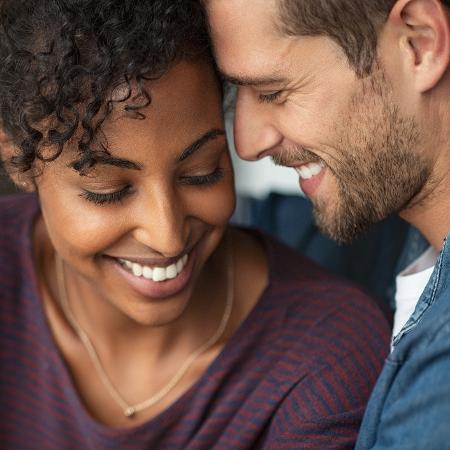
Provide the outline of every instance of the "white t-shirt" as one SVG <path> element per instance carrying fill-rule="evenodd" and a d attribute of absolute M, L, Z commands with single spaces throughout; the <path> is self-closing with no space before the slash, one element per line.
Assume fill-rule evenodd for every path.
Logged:
<path fill-rule="evenodd" d="M 431 276 L 439 254 L 433 247 L 429 247 L 424 253 L 396 277 L 396 296 L 395 294 L 396 310 L 394 320 L 393 337 L 399 333 L 414 311 L 418 301 Z"/>

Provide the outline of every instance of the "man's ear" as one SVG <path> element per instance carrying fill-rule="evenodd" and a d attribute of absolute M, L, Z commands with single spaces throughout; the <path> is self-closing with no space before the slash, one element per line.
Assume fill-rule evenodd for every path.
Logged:
<path fill-rule="evenodd" d="M 17 154 L 17 149 L 14 145 L 12 141 L 6 132 L 0 128 L 0 158 L 3 165 L 9 177 L 20 190 L 27 192 L 31 192 L 35 191 L 35 183 L 31 173 L 22 173 L 12 167 L 10 163 L 11 160 L 14 155 Z"/>
<path fill-rule="evenodd" d="M 394 25 L 399 32 L 401 51 L 404 56 L 404 67 L 412 76 L 417 92 L 424 93 L 437 85 L 447 71 L 450 60 L 450 34 L 449 11 L 440 0 L 398 0 L 391 11 L 388 21 Z"/>

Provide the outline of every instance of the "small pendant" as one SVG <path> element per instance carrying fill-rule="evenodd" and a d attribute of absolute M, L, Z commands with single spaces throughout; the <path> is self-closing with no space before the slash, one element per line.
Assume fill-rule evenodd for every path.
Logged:
<path fill-rule="evenodd" d="M 134 407 L 130 406 L 131 407 L 126 408 L 124 412 L 124 415 L 128 418 L 133 418 L 136 413 L 136 411 Z"/>

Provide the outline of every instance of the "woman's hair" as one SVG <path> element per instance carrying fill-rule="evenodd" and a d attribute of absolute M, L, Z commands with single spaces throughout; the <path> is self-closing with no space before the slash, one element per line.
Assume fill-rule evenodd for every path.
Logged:
<path fill-rule="evenodd" d="M 20 151 L 9 162 L 22 172 L 29 170 L 36 160 L 51 161 L 58 157 L 69 140 L 77 138 L 79 156 L 72 167 L 81 172 L 108 156 L 108 149 L 93 145 L 102 124 L 117 102 L 123 102 L 127 113 L 138 119 L 144 117 L 140 110 L 151 102 L 151 97 L 144 87 L 144 81 L 158 78 L 165 74 L 175 62 L 181 59 L 193 59 L 210 58 L 205 15 L 197 0 L 0 0 L 0 126 Z M 119 86 L 120 98 L 111 94 Z"/>

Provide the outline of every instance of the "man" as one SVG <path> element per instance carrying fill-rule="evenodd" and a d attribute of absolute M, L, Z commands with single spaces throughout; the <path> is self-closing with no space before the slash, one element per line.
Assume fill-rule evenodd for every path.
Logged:
<path fill-rule="evenodd" d="M 444 449 L 450 445 L 450 242 L 443 243 L 450 229 L 450 0 L 205 0 L 218 66 L 226 78 L 238 86 L 235 123 L 235 142 L 242 158 L 255 160 L 270 155 L 276 163 L 292 167 L 299 173 L 301 187 L 313 203 L 316 221 L 323 231 L 340 242 L 348 242 L 372 225 L 395 212 L 420 230 L 432 247 L 398 279 L 396 327 L 393 348 L 370 401 L 356 448 Z"/>

